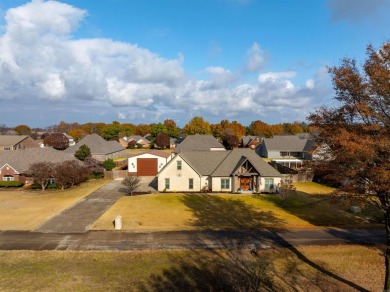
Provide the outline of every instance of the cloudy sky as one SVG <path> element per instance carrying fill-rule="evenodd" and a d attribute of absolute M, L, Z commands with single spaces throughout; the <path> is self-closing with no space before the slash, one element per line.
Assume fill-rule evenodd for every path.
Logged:
<path fill-rule="evenodd" d="M 72 0 L 54 1 L 34 0 L 29 2 L 17 0 L 1 0 L 0 5 L 0 124 L 11 126 L 26 124 L 37 128 L 56 124 L 62 120 L 69 122 L 113 122 L 152 123 L 173 117 L 181 127 L 197 114 L 214 123 L 222 119 L 237 120 L 244 124 L 259 119 L 269 123 L 303 120 L 310 111 L 323 104 L 330 104 L 333 92 L 326 67 L 339 64 L 339 60 L 344 57 L 356 58 L 360 64 L 364 62 L 366 45 L 371 43 L 377 48 L 390 37 L 389 0 L 163 0 Z"/>

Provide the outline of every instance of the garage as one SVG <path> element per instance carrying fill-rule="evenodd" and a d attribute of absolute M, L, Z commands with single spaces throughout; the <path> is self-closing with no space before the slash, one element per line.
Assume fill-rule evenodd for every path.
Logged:
<path fill-rule="evenodd" d="M 137 158 L 137 172 L 138 176 L 156 176 L 158 171 L 158 159 L 156 158 Z"/>

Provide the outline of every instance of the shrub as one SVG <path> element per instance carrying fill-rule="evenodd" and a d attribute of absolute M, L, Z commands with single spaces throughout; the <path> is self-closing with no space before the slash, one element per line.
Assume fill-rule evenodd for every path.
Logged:
<path fill-rule="evenodd" d="M 22 182 L 16 181 L 0 181 L 0 187 L 6 187 L 4 188 L 13 187 L 22 187 L 24 184 Z"/>
<path fill-rule="evenodd" d="M 114 159 L 106 159 L 103 163 L 102 165 L 104 169 L 105 168 L 107 171 L 111 171 L 116 165 L 114 161 L 112 160 Z"/>
<path fill-rule="evenodd" d="M 56 183 L 51 183 L 53 184 L 48 184 L 47 189 L 60 189 L 60 186 Z"/>
<path fill-rule="evenodd" d="M 38 183 L 34 183 L 31 185 L 31 189 L 41 189 L 41 185 Z"/>

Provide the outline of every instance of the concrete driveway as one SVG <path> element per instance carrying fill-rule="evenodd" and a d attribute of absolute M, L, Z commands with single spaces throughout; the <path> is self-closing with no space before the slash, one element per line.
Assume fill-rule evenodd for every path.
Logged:
<path fill-rule="evenodd" d="M 124 195 L 121 184 L 123 180 L 115 180 L 110 182 L 64 211 L 46 222 L 34 231 L 36 232 L 47 233 L 84 233 L 89 230 L 95 221 L 115 203 L 118 199 Z"/>

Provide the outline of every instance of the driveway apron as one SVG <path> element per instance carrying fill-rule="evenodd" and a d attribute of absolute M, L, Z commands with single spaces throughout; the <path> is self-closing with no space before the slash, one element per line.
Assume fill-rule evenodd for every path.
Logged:
<path fill-rule="evenodd" d="M 118 199 L 124 195 L 121 185 L 122 180 L 114 180 L 83 199 L 71 207 L 65 210 L 58 215 L 49 220 L 35 230 L 36 232 L 51 233 L 84 233 L 88 231 L 96 220 L 114 204 Z"/>

